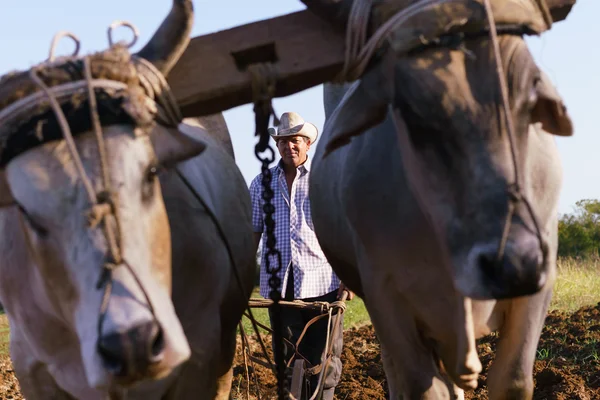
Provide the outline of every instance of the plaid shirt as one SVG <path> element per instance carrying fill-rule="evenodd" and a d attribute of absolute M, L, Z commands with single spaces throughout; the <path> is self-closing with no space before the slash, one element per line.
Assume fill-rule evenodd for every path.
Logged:
<path fill-rule="evenodd" d="M 274 194 L 272 201 L 275 211 L 273 215 L 275 226 L 276 248 L 280 251 L 282 264 L 281 269 L 278 275 L 282 280 L 282 286 L 284 292 L 287 284 L 288 269 L 290 262 L 293 268 L 294 284 L 294 299 L 303 299 L 321 296 L 337 289 L 340 285 L 340 281 L 333 271 L 321 249 L 314 231 L 309 200 L 309 178 L 310 162 L 308 159 L 304 164 L 298 167 L 296 175 L 291 187 L 291 202 L 281 161 L 274 167 L 270 168 L 273 178 L 271 184 Z M 270 289 L 268 282 L 270 275 L 266 272 L 265 255 L 267 251 L 263 213 L 263 206 L 261 176 L 260 174 L 251 182 L 250 189 L 252 204 L 252 220 L 254 232 L 263 233 L 260 276 L 260 293 L 263 297 L 268 298 Z M 276 260 L 271 256 L 271 267 L 275 266 Z"/>

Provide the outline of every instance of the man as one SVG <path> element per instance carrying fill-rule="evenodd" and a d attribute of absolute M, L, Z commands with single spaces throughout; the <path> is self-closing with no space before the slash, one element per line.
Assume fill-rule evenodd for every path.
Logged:
<path fill-rule="evenodd" d="M 277 166 L 271 168 L 274 211 L 276 246 L 281 253 L 282 266 L 279 275 L 282 281 L 282 295 L 285 300 L 300 299 L 307 302 L 318 301 L 334 302 L 340 297 L 345 288 L 328 263 L 318 243 L 313 226 L 308 193 L 310 165 L 307 153 L 311 145 L 317 140 L 318 130 L 314 125 L 304 121 L 299 114 L 292 112 L 282 114 L 277 132 L 271 128 L 270 133 L 276 142 L 281 159 Z M 320 364 L 327 336 L 327 318 L 325 317 L 309 327 L 299 346 L 298 352 L 310 362 L 309 368 Z M 320 313 L 316 311 L 286 307 L 282 307 L 282 319 L 285 338 L 296 343 L 307 323 Z M 337 334 L 333 339 L 333 355 L 324 377 L 323 399 L 328 400 L 333 399 L 334 390 L 340 378 L 342 367 L 340 357 L 342 349 L 343 316 Z M 264 231 L 263 206 L 261 179 L 260 173 L 251 183 L 250 188 L 253 211 L 253 224 L 257 248 Z M 262 259 L 260 274 L 260 294 L 268 299 L 270 288 L 268 283 L 269 277 L 265 265 L 266 240 L 263 240 Z M 310 378 L 310 396 L 317 387 L 318 381 L 318 373 Z M 286 362 L 294 355 L 294 349 L 288 345 L 283 348 Z M 354 295 L 348 290 L 348 300 Z M 277 260 L 271 258 L 271 266 Z"/>

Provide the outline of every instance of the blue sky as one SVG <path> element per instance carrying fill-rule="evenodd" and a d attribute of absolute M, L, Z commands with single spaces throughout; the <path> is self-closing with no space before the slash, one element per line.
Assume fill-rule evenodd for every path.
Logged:
<path fill-rule="evenodd" d="M 600 138 L 598 126 L 600 85 L 600 53 L 594 39 L 600 37 L 600 1 L 578 0 L 567 20 L 559 23 L 541 37 L 528 39 L 531 51 L 541 68 L 548 73 L 565 101 L 575 126 L 575 136 L 557 139 L 564 171 L 564 182 L 560 202 L 560 212 L 571 212 L 575 201 L 585 198 L 600 198 Z M 75 33 L 82 42 L 81 54 L 107 48 L 106 29 L 113 20 L 128 20 L 140 29 L 140 39 L 133 50 L 137 50 L 148 40 L 170 9 L 171 1 L 124 0 L 83 1 L 79 0 L 31 0 L 7 2 L 2 9 L 0 21 L 0 75 L 15 69 L 25 69 L 47 58 L 51 40 L 56 31 L 66 30 Z M 298 0 L 194 0 L 196 13 L 193 36 L 206 34 L 236 26 L 304 9 L 304 5 Z M 232 136 L 237 163 L 248 183 L 259 171 L 259 163 L 254 157 L 254 123 L 251 105 L 244 105 L 224 112 Z M 275 99 L 273 104 L 277 114 L 287 111 L 296 111 L 321 130 L 324 118 L 321 96 L 323 86 L 318 86 L 290 96 Z M 58 48 L 58 53 L 65 54 L 71 51 L 71 45 L 66 39 Z M 128 33 L 124 29 L 121 33 L 124 39 Z"/>

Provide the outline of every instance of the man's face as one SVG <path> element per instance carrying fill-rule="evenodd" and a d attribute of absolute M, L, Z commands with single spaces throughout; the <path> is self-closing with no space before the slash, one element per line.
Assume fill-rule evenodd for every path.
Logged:
<path fill-rule="evenodd" d="M 310 147 L 310 143 L 309 139 L 299 135 L 287 137 L 277 139 L 277 147 L 284 164 L 291 167 L 297 167 L 306 161 L 307 157 L 307 152 Z"/>

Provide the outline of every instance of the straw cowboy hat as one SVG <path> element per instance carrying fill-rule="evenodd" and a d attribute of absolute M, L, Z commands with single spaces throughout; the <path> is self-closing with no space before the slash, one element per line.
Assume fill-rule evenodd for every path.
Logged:
<path fill-rule="evenodd" d="M 307 137 L 310 141 L 311 144 L 315 142 L 318 136 L 318 130 L 315 125 L 305 121 L 300 115 L 294 112 L 286 112 L 281 115 L 279 124 L 276 132 L 275 128 L 269 128 L 269 133 L 273 139 L 277 140 L 279 138 L 299 135 Z"/>

